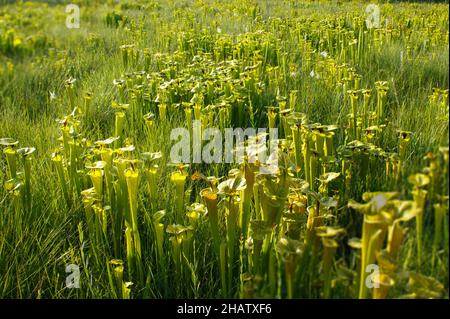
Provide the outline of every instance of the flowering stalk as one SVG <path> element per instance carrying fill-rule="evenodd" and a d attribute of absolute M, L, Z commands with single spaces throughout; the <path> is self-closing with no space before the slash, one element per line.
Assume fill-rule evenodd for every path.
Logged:
<path fill-rule="evenodd" d="M 62 161 L 62 156 L 58 153 L 60 152 L 56 152 L 52 154 L 52 160 L 56 168 L 57 173 L 60 183 L 64 198 L 66 202 L 67 206 L 70 206 L 70 201 L 69 194 L 66 182 L 66 178 L 64 172 L 64 167 Z"/>
<path fill-rule="evenodd" d="M 353 132 L 353 138 L 357 140 L 359 139 L 358 132 L 358 127 L 357 123 L 358 117 L 358 102 L 357 104 L 358 98 L 358 91 L 351 90 L 347 92 L 349 94 L 352 112 L 353 126 L 352 124 Z"/>
<path fill-rule="evenodd" d="M 373 263 L 375 260 L 375 253 L 380 250 L 383 242 L 384 237 L 384 233 L 383 229 L 379 228 L 380 224 L 376 221 L 371 220 L 370 221 L 366 214 L 364 217 L 365 221 L 364 222 L 362 240 L 361 273 L 360 282 L 359 299 L 365 299 L 367 295 L 367 289 L 366 278 L 367 274 L 366 270 L 366 266 Z"/>
<path fill-rule="evenodd" d="M 282 112 L 280 112 L 280 120 L 282 127 L 285 140 L 286 139 L 291 139 L 292 130 L 290 129 L 288 117 L 290 110 L 285 110 Z"/>
<path fill-rule="evenodd" d="M 226 216 L 226 224 L 227 232 L 226 236 L 227 242 L 227 258 L 228 280 L 228 289 L 231 289 L 232 287 L 234 252 L 235 241 L 236 237 L 236 230 L 238 222 L 239 212 L 239 201 L 233 196 L 228 196 L 225 202 Z"/>
<path fill-rule="evenodd" d="M 362 91 L 363 95 L 363 116 L 364 126 L 365 128 L 369 127 L 369 120 L 368 122 L 369 114 L 369 105 L 372 91 L 369 89 L 365 89 Z"/>
<path fill-rule="evenodd" d="M 79 195 L 81 191 L 81 182 L 77 172 L 78 154 L 79 147 L 79 143 L 73 139 L 73 140 L 69 142 L 70 158 L 69 174 L 72 181 L 72 189 L 74 189 L 77 195 Z"/>
<path fill-rule="evenodd" d="M 99 205 L 96 204 L 92 206 L 94 214 L 94 217 L 95 229 L 98 242 L 100 245 L 105 246 L 107 242 L 107 223 L 108 225 L 107 218 L 107 211 L 106 207 L 103 207 Z"/>
<path fill-rule="evenodd" d="M 435 261 L 437 256 L 437 252 L 439 247 L 441 243 L 443 228 L 443 222 L 445 215 L 448 210 L 448 209 L 445 205 L 438 203 L 437 203 L 433 205 L 434 211 L 434 236 L 433 247 L 432 266 L 433 270 L 435 266 Z"/>
<path fill-rule="evenodd" d="M 200 103 L 195 103 L 193 106 L 194 115 L 194 119 L 198 121 L 201 121 L 202 117 L 201 111 L 202 109 L 202 104 Z"/>
<path fill-rule="evenodd" d="M 184 260 L 192 271 L 191 266 L 190 268 L 191 260 L 192 230 L 195 229 L 191 226 L 185 226 L 177 224 L 173 224 L 168 226 L 166 230 L 167 233 L 171 234 L 170 241 L 172 244 L 172 255 L 175 266 L 176 274 L 179 280 L 187 281 L 190 279 L 187 277 L 188 273 L 183 266 Z"/>
<path fill-rule="evenodd" d="M 310 155 L 309 170 L 310 176 L 309 181 L 311 189 L 312 190 L 316 189 L 315 188 L 315 185 L 316 179 L 318 175 L 318 170 L 319 166 L 318 165 L 319 153 L 313 150 L 312 149 L 309 153 Z"/>
<path fill-rule="evenodd" d="M 300 171 L 303 163 L 302 160 L 302 138 L 301 129 L 299 126 L 295 125 L 291 127 L 294 145 L 294 149 L 296 166 L 296 172 Z"/>
<path fill-rule="evenodd" d="M 131 218 L 131 225 L 127 226 L 131 228 L 132 238 L 134 247 L 134 251 L 136 255 L 136 265 L 140 282 L 143 282 L 142 258 L 141 249 L 141 244 L 139 232 L 138 227 L 137 204 L 138 187 L 139 171 L 132 169 L 126 169 L 124 173 L 125 173 L 126 182 L 127 184 L 130 216 Z"/>
<path fill-rule="evenodd" d="M 308 215 L 306 229 L 306 234 L 304 242 L 306 247 L 306 248 L 311 249 L 311 248 L 315 243 L 316 239 L 315 232 L 315 228 L 319 226 L 319 220 L 318 218 L 319 214 L 319 210 L 314 206 L 309 206 L 308 208 L 307 206 Z"/>
<path fill-rule="evenodd" d="M 84 95 L 84 108 L 83 112 L 86 119 L 90 118 L 89 117 L 92 100 L 92 93 L 88 92 L 87 91 Z"/>
<path fill-rule="evenodd" d="M 229 121 L 229 113 L 227 108 L 225 107 L 220 107 L 218 112 L 219 122 L 219 126 L 222 133 L 223 133 L 228 124 L 227 124 Z"/>
<path fill-rule="evenodd" d="M 126 251 L 127 261 L 129 272 L 129 277 L 132 278 L 137 273 L 136 266 L 136 258 L 135 247 L 134 247 L 132 230 L 130 227 L 126 226 L 125 234 L 126 246 Z"/>
<path fill-rule="evenodd" d="M 86 223 L 90 239 L 93 241 L 97 239 L 97 235 L 95 226 L 94 213 L 94 209 L 93 207 L 96 201 L 94 189 L 92 188 L 88 188 L 90 189 L 86 189 L 81 192 L 81 196 L 84 208 L 85 215 L 86 219 Z M 92 249 L 95 250 L 94 245 L 92 245 Z"/>
<path fill-rule="evenodd" d="M 145 48 L 143 51 L 144 55 L 144 69 L 147 73 L 149 71 L 151 60 L 151 52 L 149 48 Z"/>
<path fill-rule="evenodd" d="M 157 184 L 158 178 L 158 174 L 159 166 L 157 165 L 152 165 L 152 166 L 146 169 L 145 172 L 147 180 L 148 190 L 150 203 L 153 207 L 156 203 L 156 200 L 158 191 Z"/>
<path fill-rule="evenodd" d="M 400 225 L 401 220 L 395 220 L 391 226 L 389 227 L 388 240 L 387 251 L 389 255 L 390 256 L 394 259 L 396 259 L 397 258 L 400 251 L 401 246 L 405 237 L 407 233 L 407 229 L 406 229 Z"/>
<path fill-rule="evenodd" d="M 17 154 L 16 150 L 11 147 L 6 147 L 3 152 L 6 156 L 7 163 L 8 167 L 8 177 L 9 179 L 13 179 L 17 177 Z"/>
<path fill-rule="evenodd" d="M 115 117 L 115 129 L 114 136 L 117 138 L 122 137 L 124 123 L 125 117 L 125 113 L 123 112 L 116 112 Z M 115 146 L 117 147 L 117 140 Z"/>
<path fill-rule="evenodd" d="M 150 133 L 153 131 L 155 123 L 154 122 L 155 116 L 152 112 L 148 113 L 143 116 L 145 123 L 145 125 L 147 130 L 147 134 L 150 138 Z"/>
<path fill-rule="evenodd" d="M 182 217 L 184 209 L 184 189 L 186 181 L 187 175 L 185 172 L 179 171 L 177 171 L 172 173 L 170 178 L 173 184 L 174 182 L 175 186 L 175 219 L 178 223 L 182 223 Z"/>
<path fill-rule="evenodd" d="M 325 148 L 325 140 L 326 134 L 318 130 L 314 132 L 315 138 L 315 149 L 317 153 L 318 157 L 322 158 L 324 156 Z"/>
<path fill-rule="evenodd" d="M 409 143 L 411 139 L 411 132 L 403 131 L 398 131 L 399 141 L 399 166 L 400 170 L 402 170 L 403 164 L 406 158 L 406 154 L 407 146 Z"/>
<path fill-rule="evenodd" d="M 113 277 L 111 281 L 110 279 L 112 291 L 115 298 L 119 298 L 123 297 L 123 293 L 122 290 L 124 283 L 123 278 L 124 268 L 124 264 L 122 260 L 115 259 L 111 260 L 109 264 L 113 265 Z"/>
<path fill-rule="evenodd" d="M 228 297 L 228 290 L 226 277 L 227 275 L 227 259 L 226 255 L 227 249 L 227 244 L 226 242 L 222 242 L 220 246 L 220 259 L 219 257 L 220 263 L 220 267 L 222 292 L 224 297 Z"/>
<path fill-rule="evenodd" d="M 103 197 L 103 181 L 104 171 L 101 169 L 95 168 L 91 170 L 90 171 L 88 174 L 90 177 L 96 193 L 99 198 L 102 199 Z"/>
<path fill-rule="evenodd" d="M 124 282 L 122 286 L 122 299 L 130 299 L 131 295 L 131 289 L 128 287 L 130 287 L 134 284 L 131 282 Z"/>
<path fill-rule="evenodd" d="M 276 120 L 277 114 L 273 108 L 269 108 L 268 113 L 268 119 L 269 129 L 275 128 L 276 122 Z"/>
<path fill-rule="evenodd" d="M 212 191 L 208 188 L 201 190 L 200 194 L 202 198 L 205 202 L 207 207 L 208 213 L 208 218 L 211 229 L 213 240 L 215 250 L 218 256 L 220 256 L 220 248 L 221 242 L 219 228 L 219 221 L 217 203 L 218 205 L 218 197 L 216 193 Z"/>
<path fill-rule="evenodd" d="M 331 291 L 332 267 L 334 260 L 334 258 L 338 245 L 336 241 L 332 239 L 326 238 L 322 238 L 322 243 L 324 248 L 323 251 L 323 258 L 322 256 L 323 264 L 324 289 L 323 297 L 327 299 L 330 297 Z"/>
<path fill-rule="evenodd" d="M 250 163 L 244 163 L 244 176 L 246 181 L 247 187 L 243 190 L 241 192 L 240 212 L 239 225 L 242 231 L 245 240 L 246 236 L 247 238 L 248 232 L 248 227 L 251 215 L 251 204 L 253 196 L 253 187 L 255 179 L 255 172 L 257 168 L 254 164 Z"/>
<path fill-rule="evenodd" d="M 379 124 L 384 122 L 384 108 L 388 89 L 387 82 L 383 81 L 377 81 L 375 84 L 377 92 L 377 112 Z"/>
<path fill-rule="evenodd" d="M 173 258 L 175 266 L 176 274 L 179 275 L 182 273 L 182 265 L 181 267 L 182 260 L 181 251 L 182 237 L 180 236 L 173 236 L 168 240 L 171 242 L 172 246 L 172 250 Z"/>

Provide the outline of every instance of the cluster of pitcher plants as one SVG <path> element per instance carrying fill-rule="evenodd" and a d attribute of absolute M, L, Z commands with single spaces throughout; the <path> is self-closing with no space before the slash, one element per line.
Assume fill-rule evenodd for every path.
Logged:
<path fill-rule="evenodd" d="M 228 298 L 440 298 L 448 296 L 448 287 L 435 278 L 448 278 L 448 190 L 449 148 L 439 145 L 423 156 L 424 170 L 412 172 L 406 168 L 415 133 L 391 124 L 393 89 L 389 78 L 371 83 L 363 78 L 361 67 L 367 64 L 373 52 L 380 51 L 386 43 L 399 42 L 407 48 L 402 58 L 406 61 L 449 39 L 443 28 L 445 21 L 436 21 L 431 29 L 423 17 L 404 18 L 400 15 L 390 24 L 368 29 L 363 16 L 356 14 L 330 17 L 319 23 L 316 18 L 302 20 L 274 18 L 263 21 L 254 7 L 255 23 L 265 24 L 265 29 L 233 36 L 226 33 L 201 29 L 171 34 L 177 50 L 160 53 L 141 46 L 139 40 L 143 35 L 138 23 L 118 9 L 105 15 L 105 26 L 113 29 L 124 27 L 131 35 L 130 41 L 117 48 L 120 73 L 109 85 L 113 93 L 107 109 L 110 119 L 105 125 L 104 136 L 94 138 L 89 134 L 98 106 L 91 102 L 102 92 L 81 90 L 79 81 L 71 77 L 61 84 L 64 88 L 63 100 L 71 112 L 58 120 L 59 130 L 58 146 L 51 152 L 54 181 L 60 194 L 61 210 L 77 214 L 81 258 L 90 272 L 109 283 L 109 296 L 116 298 L 200 297 L 205 275 L 216 279 L 214 296 Z M 171 163 L 169 133 L 173 127 L 185 127 L 191 135 L 202 134 L 208 128 L 230 128 L 264 127 L 278 130 L 277 146 L 265 145 L 276 155 L 276 163 L 254 160 L 260 155 L 255 143 L 267 136 L 260 134 L 244 139 L 234 150 L 244 149 L 243 155 L 232 164 Z M 27 216 L 33 212 L 33 189 L 39 182 L 33 178 L 34 147 L 23 147 L 12 137 L 0 138 L 4 167 L 0 179 L 8 195 L 9 209 L 17 228 L 25 228 Z M 315 122 L 314 97 L 318 88 L 340 98 L 340 113 L 334 123 Z M 433 88 L 426 108 L 432 108 L 448 126 L 448 88 Z M 8 53 L 22 46 L 11 29 L 0 36 L 0 51 Z M 201 124 L 200 132 L 193 129 L 193 120 Z M 292 46 L 298 47 L 294 55 L 289 55 Z"/>

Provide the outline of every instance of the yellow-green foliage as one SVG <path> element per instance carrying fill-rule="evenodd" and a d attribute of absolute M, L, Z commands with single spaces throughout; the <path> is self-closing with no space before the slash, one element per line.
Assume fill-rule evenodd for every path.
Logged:
<path fill-rule="evenodd" d="M 231 298 L 448 298 L 448 7 L 440 4 L 379 4 L 381 26 L 369 29 L 366 23 L 365 1 L 332 2 L 318 1 L 131 1 L 117 4 L 113 1 L 81 1 L 81 29 L 66 29 L 64 6 L 22 2 L 0 8 L 0 123 L 0 183 L 0 297 L 99 298 L 223 297 Z M 277 128 L 279 134 L 278 167 L 269 174 L 260 174 L 267 165 L 245 156 L 241 164 L 170 164 L 171 128 L 185 127 L 194 135 L 193 120 L 201 121 L 201 133 L 207 128 Z M 80 289 L 65 289 L 64 268 L 71 263 L 81 267 Z M 380 276 L 373 276 L 374 265 Z"/>

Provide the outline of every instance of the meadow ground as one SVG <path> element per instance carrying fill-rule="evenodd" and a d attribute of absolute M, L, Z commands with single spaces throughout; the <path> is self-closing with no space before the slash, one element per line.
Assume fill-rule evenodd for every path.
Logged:
<path fill-rule="evenodd" d="M 448 4 L 380 2 L 370 6 L 364 1 L 163 0 L 131 1 L 70 1 L 80 9 L 79 28 L 72 28 L 77 10 L 66 12 L 66 3 L 23 2 L 0 4 L 0 281 L 0 298 L 257 298 L 448 298 L 448 225 L 449 33 Z M 279 128 L 278 169 L 270 174 L 259 174 L 265 163 L 252 163 L 248 155 L 242 163 L 194 163 L 184 166 L 171 164 L 171 129 L 184 127 L 193 135 L 193 119 L 201 121 L 201 132 L 208 128 Z"/>

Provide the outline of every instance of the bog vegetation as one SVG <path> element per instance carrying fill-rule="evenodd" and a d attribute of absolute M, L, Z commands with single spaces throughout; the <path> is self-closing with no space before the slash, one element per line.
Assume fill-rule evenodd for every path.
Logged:
<path fill-rule="evenodd" d="M 72 1 L 80 5 L 80 29 L 66 29 L 65 5 L 21 1 L 0 7 L 0 298 L 448 298 L 448 229 L 449 29 L 448 4 L 379 3 L 380 25 L 368 27 L 365 1 L 164 0 L 135 1 Z M 201 128 L 278 128 L 278 169 L 260 175 L 264 163 L 248 161 L 248 153 L 241 164 L 194 163 L 187 165 L 170 163 L 171 130 L 182 126 L 192 132 L 193 119 L 201 122 Z M 74 264 L 80 268 L 80 289 L 66 288 L 66 265 Z M 250 138 L 237 148 L 252 142 Z"/>

